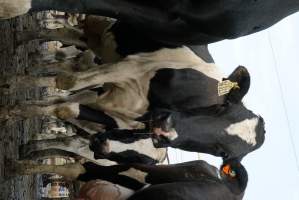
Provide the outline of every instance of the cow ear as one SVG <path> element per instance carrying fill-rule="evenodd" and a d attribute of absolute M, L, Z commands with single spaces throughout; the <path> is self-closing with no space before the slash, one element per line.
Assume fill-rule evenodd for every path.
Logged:
<path fill-rule="evenodd" d="M 238 85 L 238 87 L 236 87 L 230 90 L 230 91 L 227 95 L 227 100 L 232 103 L 238 103 L 242 101 L 242 99 L 247 93 L 249 89 L 250 85 L 250 75 L 248 71 L 245 67 L 241 66 L 239 66 L 231 73 L 227 79 L 231 81 L 232 82 L 236 82 Z"/>

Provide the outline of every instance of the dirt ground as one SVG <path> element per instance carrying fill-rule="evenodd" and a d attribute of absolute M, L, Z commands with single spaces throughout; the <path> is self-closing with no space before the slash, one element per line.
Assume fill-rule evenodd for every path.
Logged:
<path fill-rule="evenodd" d="M 5 172 L 10 166 L 4 162 L 5 158 L 12 159 L 18 159 L 18 146 L 27 142 L 32 135 L 32 134 L 41 132 L 43 126 L 44 120 L 36 118 L 35 119 L 19 120 L 8 120 L 0 123 L 0 200 L 35 200 L 40 199 L 39 189 L 39 184 L 41 184 L 41 178 L 38 176 L 23 176 L 14 178 L 3 182 Z M 17 33 L 24 30 L 38 30 L 39 26 L 37 21 L 44 15 L 40 13 L 38 14 L 28 15 L 9 20 L 0 20 L 0 79 L 3 79 L 3 76 L 8 77 L 18 74 L 19 75 L 25 74 L 30 67 L 33 61 L 32 56 L 40 47 L 38 42 L 31 42 L 27 44 L 18 45 L 16 41 Z M 45 88 L 24 88 L 8 93 L 6 89 L 0 88 L 0 106 L 13 105 L 26 99 L 40 99 L 45 92 Z"/>

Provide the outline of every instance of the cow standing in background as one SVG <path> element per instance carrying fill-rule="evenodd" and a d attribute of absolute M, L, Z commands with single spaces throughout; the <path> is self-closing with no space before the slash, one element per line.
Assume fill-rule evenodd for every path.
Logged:
<path fill-rule="evenodd" d="M 72 180 L 90 181 L 99 179 L 109 181 L 103 183 L 87 185 L 82 191 L 81 195 L 95 200 L 100 199 L 109 199 L 113 197 L 117 197 L 121 199 L 140 200 L 162 199 L 167 200 L 180 199 L 185 200 L 207 200 L 205 199 L 216 200 L 222 199 L 229 200 L 241 200 L 247 187 L 248 177 L 246 169 L 242 165 L 239 160 L 231 159 L 224 162 L 219 169 L 201 160 L 169 165 L 161 165 L 151 166 L 139 164 L 106 166 L 101 166 L 87 162 L 82 165 L 78 163 L 72 164 L 67 164 L 62 166 L 46 165 L 24 162 L 19 162 L 12 164 L 11 171 L 21 175 L 29 174 L 48 173 L 55 173 L 63 176 L 67 179 Z M 100 187 L 104 184 L 104 188 Z"/>

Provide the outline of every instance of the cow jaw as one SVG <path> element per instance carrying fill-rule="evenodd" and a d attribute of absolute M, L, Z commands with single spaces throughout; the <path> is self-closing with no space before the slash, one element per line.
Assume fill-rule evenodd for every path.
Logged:
<path fill-rule="evenodd" d="M 256 132 L 256 127 L 257 127 L 259 122 L 259 118 L 257 117 L 253 117 L 255 118 L 248 119 L 235 123 L 232 124 L 225 129 L 228 134 L 233 136 L 237 136 L 248 144 L 254 146 L 257 144 L 256 137 L 257 133 Z"/>

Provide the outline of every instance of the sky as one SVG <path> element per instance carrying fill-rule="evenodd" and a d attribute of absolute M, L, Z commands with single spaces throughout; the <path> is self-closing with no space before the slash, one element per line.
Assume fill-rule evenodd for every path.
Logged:
<path fill-rule="evenodd" d="M 260 115 L 264 118 L 266 126 L 266 137 L 265 142 L 261 148 L 251 153 L 244 158 L 242 162 L 249 174 L 249 181 L 244 200 L 299 200 L 299 96 L 299 54 L 299 12 L 287 18 L 286 18 L 270 28 L 261 32 L 237 39 L 222 41 L 209 45 L 209 49 L 216 63 L 227 76 L 239 65 L 245 66 L 249 71 L 251 75 L 251 84 L 250 89 L 244 100 L 244 104 L 251 110 Z M 176 150 L 169 150 L 171 163 L 188 161 L 200 158 L 206 160 L 216 166 L 220 166 L 221 160 L 212 156 Z"/>

